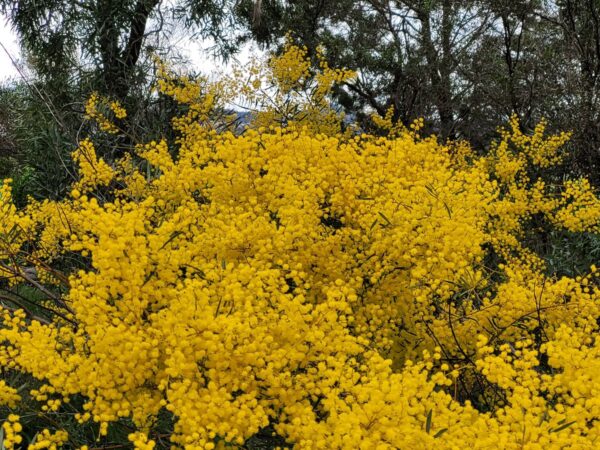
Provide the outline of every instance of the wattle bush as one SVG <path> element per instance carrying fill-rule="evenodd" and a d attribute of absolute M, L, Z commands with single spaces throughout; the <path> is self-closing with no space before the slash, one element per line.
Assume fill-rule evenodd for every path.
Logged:
<path fill-rule="evenodd" d="M 9 180 L 1 191 L 0 254 L 4 293 L 1 297 L 0 398 L 4 447 L 54 448 L 111 445 L 197 449 L 249 447 L 266 434 L 274 445 L 308 448 L 515 448 L 595 448 L 600 433 L 600 348 L 597 341 L 600 295 L 594 266 L 588 276 L 560 279 L 547 273 L 543 259 L 526 246 L 535 221 L 576 232 L 597 232 L 600 204 L 587 182 L 571 180 L 561 187 L 544 181 L 545 169 L 561 162 L 561 148 L 569 135 L 545 137 L 543 122 L 531 137 L 522 134 L 515 118 L 485 158 L 476 157 L 464 142 L 439 143 L 435 137 L 420 137 L 418 122 L 408 129 L 391 123 L 388 116 L 375 118 L 384 136 L 365 135 L 345 125 L 326 99 L 331 87 L 353 74 L 324 67 L 311 74 L 304 50 L 289 45 L 286 53 L 247 77 L 249 88 L 238 79 L 213 83 L 174 77 L 163 67 L 160 89 L 186 106 L 187 113 L 173 121 L 179 136 L 176 149 L 162 141 L 140 144 L 134 152 L 113 163 L 98 157 L 93 139 L 85 139 L 73 156 L 81 176 L 66 199 L 36 202 L 19 211 L 12 204 Z M 262 106 L 253 124 L 240 134 L 224 112 L 226 102 L 239 94 Z M 87 115 L 99 123 L 98 135 L 120 131 L 109 117 L 127 114 L 117 103 L 94 96 L 88 104 Z M 262 82 L 269 84 L 274 101 L 271 110 L 256 95 Z"/>

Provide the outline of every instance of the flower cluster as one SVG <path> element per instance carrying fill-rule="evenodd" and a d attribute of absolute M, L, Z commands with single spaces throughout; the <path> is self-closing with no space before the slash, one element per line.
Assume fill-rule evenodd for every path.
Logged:
<path fill-rule="evenodd" d="M 0 380 L 0 405 L 5 406 L 5 405 L 14 408 L 16 407 L 21 398 L 16 389 L 8 386 L 4 380 Z"/>
<path fill-rule="evenodd" d="M 2 444 L 5 449 L 10 450 L 14 449 L 16 444 L 20 444 L 23 440 L 21 435 L 22 427 L 20 423 L 20 416 L 13 414 L 9 414 L 5 421 L 2 423 L 3 440 Z"/>
<path fill-rule="evenodd" d="M 68 441 L 68 435 L 67 431 L 59 430 L 53 433 L 47 429 L 43 429 L 41 433 L 36 436 L 35 441 L 28 446 L 28 450 L 39 450 L 44 449 L 55 450 L 61 446 Z"/>
<path fill-rule="evenodd" d="M 123 119 L 128 116 L 126 111 L 117 100 L 109 101 L 101 96 L 97 93 L 92 93 L 85 105 L 86 118 L 94 120 L 102 131 L 112 134 L 118 133 L 119 129 L 107 115 L 110 112 L 115 119 Z"/>

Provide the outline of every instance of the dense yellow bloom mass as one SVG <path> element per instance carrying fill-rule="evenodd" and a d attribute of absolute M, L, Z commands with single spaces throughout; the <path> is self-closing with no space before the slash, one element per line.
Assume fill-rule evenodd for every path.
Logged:
<path fill-rule="evenodd" d="M 210 116 L 221 100 L 206 80 L 177 82 L 164 66 L 159 88 L 190 108 L 174 125 L 179 134 L 176 154 L 164 141 L 139 144 L 135 153 L 111 165 L 96 156 L 92 140 L 84 140 L 74 155 L 81 177 L 65 200 L 34 202 L 21 211 L 12 206 L 10 184 L 3 184 L 0 207 L 6 217 L 0 226 L 2 274 L 33 285 L 44 294 L 44 314 L 5 306 L 0 317 L 0 370 L 30 376 L 39 383 L 27 393 L 47 424 L 30 448 L 78 447 L 86 443 L 57 426 L 65 416 L 84 427 L 94 423 L 98 440 L 126 424 L 128 444 L 140 449 L 154 449 L 166 442 L 175 448 L 206 449 L 240 446 L 265 429 L 299 449 L 488 448 L 526 449 L 597 448 L 600 426 L 600 352 L 597 341 L 600 294 L 595 268 L 586 276 L 561 279 L 545 274 L 543 261 L 521 243 L 529 219 L 542 213 L 552 225 L 575 231 L 597 230 L 600 204 L 586 180 L 572 181 L 560 189 L 548 187 L 539 171 L 560 162 L 560 147 L 569 136 L 546 136 L 543 123 L 531 137 L 521 133 L 515 119 L 487 158 L 476 158 L 465 143 L 440 144 L 434 137 L 419 137 L 420 122 L 406 129 L 380 117 L 377 124 L 391 131 L 387 138 L 348 132 L 325 100 L 332 85 L 352 75 L 323 66 L 318 74 L 309 74 L 305 51 L 289 45 L 285 53 L 266 68 L 284 96 L 309 79 L 315 83 L 314 96 L 287 103 L 308 116 L 265 128 L 265 116 L 282 117 L 278 111 L 265 111 L 243 132 L 235 132 Z M 2 424 L 6 449 L 22 441 L 20 418 L 12 415 Z M 21 395 L 3 380 L 0 384 L 0 409 L 18 411 Z M 35 280 L 20 268 L 28 263 L 37 269 Z M 493 268 L 486 260 L 492 251 L 502 260 Z M 318 122 L 328 116 L 326 134 Z"/>

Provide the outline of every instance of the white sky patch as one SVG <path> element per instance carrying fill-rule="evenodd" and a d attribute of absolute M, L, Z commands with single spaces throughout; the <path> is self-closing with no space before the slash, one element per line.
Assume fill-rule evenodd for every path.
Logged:
<path fill-rule="evenodd" d="M 13 31 L 5 16 L 0 14 L 0 42 L 2 46 L 0 46 L 0 85 L 12 78 L 17 78 L 19 74 L 11 59 L 3 47 L 5 47 L 11 56 L 17 63 L 20 59 L 20 51 L 16 35 Z"/>
<path fill-rule="evenodd" d="M 208 41 L 201 41 L 193 40 L 188 37 L 184 37 L 178 42 L 174 44 L 180 54 L 190 61 L 192 70 L 202 73 L 211 77 L 216 77 L 222 74 L 231 73 L 232 67 L 236 64 L 244 65 L 263 54 L 263 52 L 259 51 L 255 45 L 249 44 L 242 46 L 237 54 L 231 57 L 228 63 L 224 63 L 220 60 L 213 57 L 210 51 L 211 43 Z"/>

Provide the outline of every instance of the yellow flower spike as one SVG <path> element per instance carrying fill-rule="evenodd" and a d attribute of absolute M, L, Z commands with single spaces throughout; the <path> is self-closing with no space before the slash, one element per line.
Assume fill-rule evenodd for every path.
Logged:
<path fill-rule="evenodd" d="M 21 399 L 21 397 L 18 393 L 16 389 L 8 386 L 4 380 L 0 380 L 0 406 L 7 406 L 10 408 L 15 408 Z"/>
<path fill-rule="evenodd" d="M 67 432 L 63 430 L 60 430 L 53 432 L 47 429 L 43 429 L 37 436 L 35 442 L 28 446 L 28 450 L 32 450 L 51 449 L 61 448 L 63 444 L 67 442 L 69 437 Z"/>
<path fill-rule="evenodd" d="M 80 142 L 79 146 L 72 155 L 73 159 L 79 164 L 80 181 L 74 187 L 72 194 L 74 199 L 79 199 L 81 190 L 86 191 L 99 186 L 108 186 L 115 176 L 115 171 L 102 159 L 98 159 L 93 143 L 88 139 L 83 140 L 85 141 Z"/>
<path fill-rule="evenodd" d="M 3 436 L 3 440 L 2 444 L 5 449 L 10 450 L 14 449 L 16 445 L 20 444 L 23 439 L 20 433 L 22 431 L 22 427 L 20 423 L 20 417 L 15 414 L 9 414 L 6 420 L 2 425 Z"/>
<path fill-rule="evenodd" d="M 110 120 L 102 110 L 111 111 L 116 119 L 124 119 L 127 115 L 126 111 L 118 101 L 109 101 L 107 98 L 101 97 L 96 91 L 90 95 L 85 105 L 85 116 L 88 120 L 92 120 L 96 122 L 101 130 L 114 135 L 120 131 L 118 127 Z"/>

